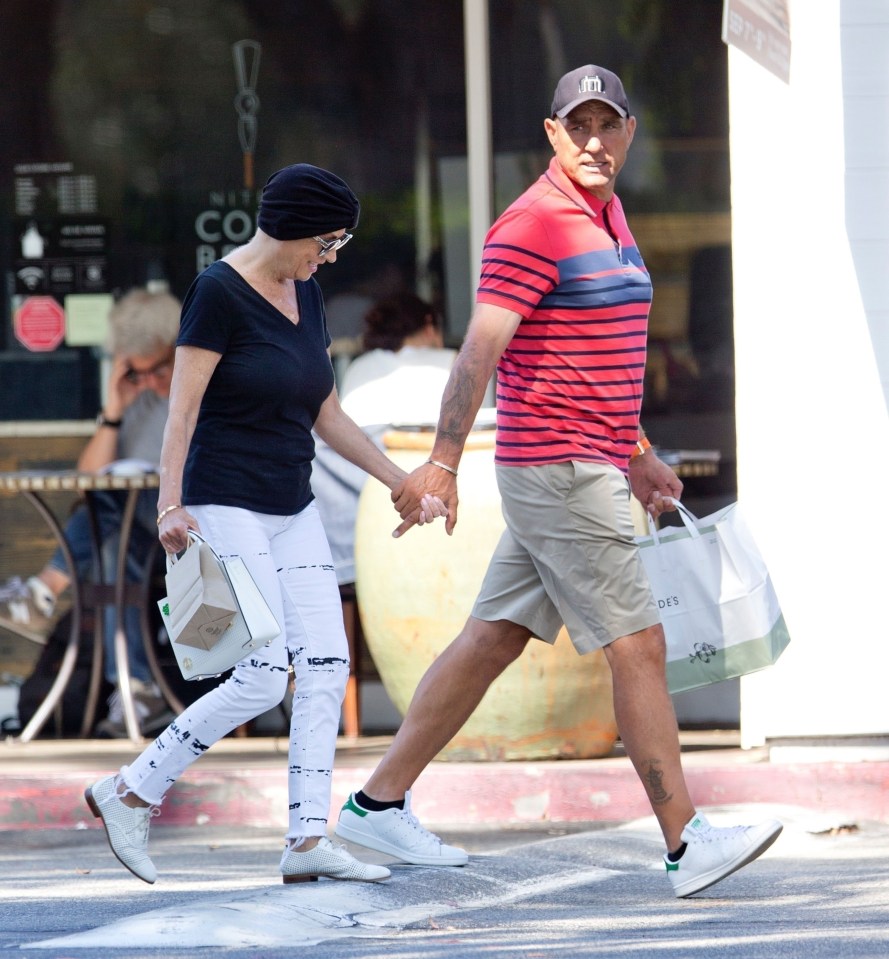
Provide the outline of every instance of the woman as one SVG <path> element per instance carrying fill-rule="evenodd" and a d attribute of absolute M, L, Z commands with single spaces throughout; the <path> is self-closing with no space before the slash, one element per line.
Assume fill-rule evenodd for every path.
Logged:
<path fill-rule="evenodd" d="M 87 788 L 86 799 L 93 813 L 103 821 L 113 853 L 138 878 L 154 883 L 157 872 L 147 853 L 148 822 L 172 783 L 211 745 L 243 723 L 277 705 L 286 691 L 289 661 L 296 672 L 289 757 L 289 829 L 280 868 L 286 883 L 329 877 L 378 882 L 391 874 L 383 867 L 361 863 L 326 838 L 335 743 L 349 662 L 335 572 L 309 484 L 313 451 L 312 428 L 336 450 L 393 489 L 404 476 L 341 410 L 334 386 L 321 293 L 313 276 L 321 265 L 334 262 L 358 221 L 359 202 L 346 184 L 332 173 L 304 163 L 274 173 L 264 188 L 255 237 L 197 277 L 185 298 L 162 455 L 157 517 L 160 540 L 168 554 L 185 549 L 188 528 L 199 530 L 221 555 L 241 555 L 283 629 L 278 637 L 237 665 L 229 678 L 186 710 L 131 765 Z M 423 523 L 442 513 L 440 503 L 424 503 L 419 518 Z"/>

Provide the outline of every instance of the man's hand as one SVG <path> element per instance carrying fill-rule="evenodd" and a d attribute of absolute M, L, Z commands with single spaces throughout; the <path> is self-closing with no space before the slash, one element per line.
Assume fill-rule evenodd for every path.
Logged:
<path fill-rule="evenodd" d="M 144 392 L 147 387 L 147 383 L 132 383 L 127 378 L 127 374 L 130 369 L 130 357 L 126 355 L 116 355 L 113 360 L 107 387 L 106 403 L 104 407 L 106 414 L 114 418 L 119 418 L 129 407 L 140 393 Z"/>
<path fill-rule="evenodd" d="M 456 477 L 441 468 L 426 462 L 407 476 L 403 483 L 393 489 L 391 496 L 395 509 L 404 521 L 392 532 L 396 539 L 413 526 L 430 522 L 437 516 L 445 515 L 446 532 L 451 535 L 456 524 L 458 499 Z"/>
<path fill-rule="evenodd" d="M 651 449 L 643 454 L 632 458 L 629 465 L 629 479 L 632 493 L 643 505 L 652 518 L 656 519 L 662 512 L 675 510 L 674 500 L 680 499 L 683 488 L 683 484 L 671 467 L 661 461 Z"/>

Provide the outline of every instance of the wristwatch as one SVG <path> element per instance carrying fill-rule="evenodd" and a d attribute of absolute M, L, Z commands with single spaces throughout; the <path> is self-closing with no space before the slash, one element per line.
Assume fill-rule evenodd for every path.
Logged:
<path fill-rule="evenodd" d="M 103 411 L 100 411 L 96 418 L 96 424 L 97 428 L 106 427 L 117 429 L 121 427 L 122 423 L 122 419 L 113 420 L 106 416 Z"/>

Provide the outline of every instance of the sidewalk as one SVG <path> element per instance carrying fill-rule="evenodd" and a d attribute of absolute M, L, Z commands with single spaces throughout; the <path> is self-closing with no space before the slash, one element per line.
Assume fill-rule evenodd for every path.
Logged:
<path fill-rule="evenodd" d="M 503 824 L 595 821 L 618 822 L 650 815 L 650 809 L 632 766 L 619 748 L 604 759 L 498 763 L 433 762 L 419 780 L 413 794 L 413 809 L 424 822 L 441 825 Z M 755 803 L 793 805 L 849 823 L 864 820 L 889 821 L 889 761 L 834 762 L 818 751 L 819 762 L 773 762 L 767 749 L 741 750 L 737 731 L 682 732 L 684 768 L 694 802 L 701 807 Z M 83 789 L 97 778 L 119 768 L 136 754 L 137 748 L 127 741 L 46 739 L 28 743 L 0 742 L 0 829 L 96 826 L 83 801 Z M 282 826 L 286 816 L 286 738 L 228 738 L 218 743 L 187 771 L 167 797 L 159 823 L 166 825 L 215 825 Z M 391 741 L 391 736 L 339 740 L 333 782 L 332 818 L 349 793 L 362 785 Z"/>

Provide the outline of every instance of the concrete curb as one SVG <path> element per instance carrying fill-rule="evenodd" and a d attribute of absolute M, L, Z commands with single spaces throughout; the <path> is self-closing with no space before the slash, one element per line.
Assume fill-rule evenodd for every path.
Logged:
<path fill-rule="evenodd" d="M 495 763 L 435 762 L 424 772 L 413 793 L 413 809 L 422 821 L 442 826 L 597 821 L 619 822 L 644 817 L 651 812 L 633 768 L 625 757 L 591 760 Z M 685 773 L 694 802 L 702 807 L 758 803 L 796 806 L 849 821 L 870 820 L 889 822 L 889 762 L 821 762 L 782 764 L 768 761 L 766 751 L 729 749 L 684 754 Z M 263 751 L 230 744 L 213 762 L 209 756 L 190 768 L 168 796 L 157 825 L 214 825 L 282 828 L 287 813 L 286 760 L 279 747 Z M 83 788 L 126 761 L 120 746 L 104 755 L 76 755 L 76 740 L 64 762 L 51 752 L 42 761 L 5 763 L 0 788 L 0 829 L 79 828 L 98 826 L 83 801 Z M 362 786 L 374 768 L 380 750 L 370 750 L 373 755 L 349 754 L 333 773 L 332 819 L 350 792 Z"/>

